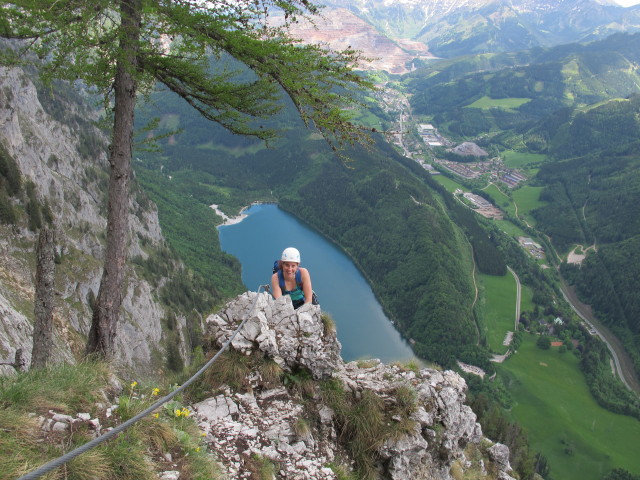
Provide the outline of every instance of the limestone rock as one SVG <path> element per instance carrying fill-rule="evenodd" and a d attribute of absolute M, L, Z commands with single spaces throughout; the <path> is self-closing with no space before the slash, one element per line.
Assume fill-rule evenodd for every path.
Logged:
<path fill-rule="evenodd" d="M 341 361 L 340 352 L 341 346 L 334 331 L 325 332 L 320 307 L 316 305 L 306 304 L 294 311 L 289 295 L 275 300 L 267 293 L 246 292 L 231 302 L 220 312 L 205 319 L 206 333 L 215 339 L 219 347 L 227 343 L 236 329 L 248 315 L 245 324 L 232 341 L 232 347 L 243 354 L 248 354 L 255 349 L 259 349 L 285 368 L 290 368 L 299 366 L 307 368 L 316 379 L 328 377 L 336 370 Z M 255 310 L 250 311 L 255 301 Z"/>
<path fill-rule="evenodd" d="M 511 480 L 507 447 L 484 438 L 475 415 L 465 401 L 466 383 L 456 372 L 430 369 L 408 370 L 396 365 L 386 365 L 376 360 L 344 363 L 340 356 L 340 345 L 334 331 L 325 332 L 320 308 L 309 304 L 295 311 L 288 296 L 274 301 L 268 294 L 248 292 L 232 300 L 218 313 L 207 318 L 205 333 L 220 347 L 226 344 L 246 317 L 246 321 L 229 346 L 245 355 L 261 354 L 272 358 L 291 373 L 306 368 L 318 382 L 334 382 L 340 385 L 345 395 L 354 403 L 372 394 L 390 412 L 385 421 L 398 426 L 397 433 L 381 439 L 374 456 L 379 477 L 394 480 L 451 480 L 451 465 L 477 471 L 488 471 L 489 464 L 502 480 Z M 246 391 L 234 391 L 228 386 L 218 387 L 217 395 L 191 406 L 212 451 L 226 468 L 230 479 L 251 479 L 252 459 L 258 457 L 272 461 L 278 466 L 278 477 L 287 480 L 337 479 L 336 474 L 326 465 L 338 460 L 354 465 L 349 453 L 349 439 L 345 434 L 344 414 L 334 411 L 324 400 L 319 387 L 305 400 L 296 389 L 283 386 L 267 387 L 260 382 L 260 375 L 251 372 L 246 379 Z M 415 402 L 407 415 L 397 408 L 401 391 Z"/>

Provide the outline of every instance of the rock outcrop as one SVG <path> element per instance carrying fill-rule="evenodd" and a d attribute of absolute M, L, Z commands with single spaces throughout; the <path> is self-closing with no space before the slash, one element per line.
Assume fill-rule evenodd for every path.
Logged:
<path fill-rule="evenodd" d="M 294 378 L 291 383 L 269 384 L 261 371 L 253 369 L 246 373 L 241 389 L 222 384 L 217 387 L 215 395 L 192 406 L 211 449 L 226 467 L 231 479 L 251 478 L 254 459 L 266 459 L 274 465 L 280 478 L 293 480 L 336 479 L 335 466 L 341 465 L 361 471 L 368 468 L 379 478 L 402 480 L 463 478 L 451 472 L 474 472 L 474 478 L 490 478 L 511 479 L 508 448 L 485 438 L 471 408 L 464 404 L 466 387 L 464 380 L 455 372 L 430 369 L 413 369 L 397 365 L 386 365 L 376 360 L 344 363 L 340 356 L 340 345 L 331 322 L 317 306 L 308 304 L 295 311 L 288 296 L 274 301 L 268 294 L 247 292 L 226 305 L 222 311 L 206 319 L 206 334 L 219 349 L 224 345 L 246 317 L 246 321 L 229 346 L 238 355 L 272 359 L 282 370 L 282 378 Z M 300 388 L 306 372 L 313 387 Z M 372 449 L 362 456 L 358 450 L 360 443 Z M 366 441 L 366 429 L 372 429 L 374 438 Z"/>

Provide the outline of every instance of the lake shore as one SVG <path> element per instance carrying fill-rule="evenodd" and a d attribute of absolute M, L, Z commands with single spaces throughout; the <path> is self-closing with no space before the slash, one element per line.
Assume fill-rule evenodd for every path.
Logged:
<path fill-rule="evenodd" d="M 242 208 L 239 215 L 234 217 L 230 217 L 223 212 L 219 209 L 219 205 L 215 204 L 208 206 L 213 209 L 217 215 L 223 219 L 223 223 L 222 223 L 215 228 L 224 226 L 233 225 L 239 223 L 247 217 L 248 215 L 244 213 L 249 208 L 254 205 L 264 204 L 264 202 L 254 202 L 247 206 Z"/>

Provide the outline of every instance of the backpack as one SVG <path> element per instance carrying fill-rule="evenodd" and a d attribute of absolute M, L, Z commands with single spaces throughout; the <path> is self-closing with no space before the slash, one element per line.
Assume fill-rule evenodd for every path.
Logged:
<path fill-rule="evenodd" d="M 285 290 L 285 283 L 283 273 L 279 266 L 279 260 L 275 260 L 273 267 L 273 273 L 278 273 L 279 285 L 283 293 Z M 301 273 L 298 268 L 295 275 L 296 285 L 302 290 L 302 284 Z M 318 305 L 319 303 L 316 293 L 312 292 L 312 305 Z"/>

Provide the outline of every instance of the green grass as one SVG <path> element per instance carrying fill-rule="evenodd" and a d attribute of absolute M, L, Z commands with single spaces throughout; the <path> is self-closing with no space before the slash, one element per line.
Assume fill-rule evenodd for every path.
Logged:
<path fill-rule="evenodd" d="M 125 385 L 123 391 L 117 393 L 116 380 L 108 364 L 100 362 L 86 362 L 76 365 L 61 365 L 45 369 L 35 370 L 9 377 L 0 377 L 0 470 L 2 478 L 18 478 L 67 452 L 88 442 L 92 437 L 91 427 L 85 422 L 77 422 L 65 432 L 42 431 L 37 416 L 51 419 L 50 410 L 75 417 L 82 412 L 89 413 L 92 418 L 99 418 L 102 427 L 114 427 L 150 406 L 158 397 L 151 386 L 139 386 L 137 382 L 119 381 Z M 117 436 L 80 455 L 70 462 L 46 475 L 47 480 L 87 480 L 97 478 L 105 480 L 150 480 L 158 478 L 157 472 L 165 468 L 163 454 L 171 452 L 174 462 L 187 478 L 194 480 L 216 480 L 222 478 L 220 467 L 207 452 L 196 423 L 188 414 L 178 415 L 164 408 L 154 416 L 148 415 Z M 112 416 L 106 418 L 106 405 L 119 405 Z M 162 396 L 166 393 L 158 389 L 156 393 Z"/>
<path fill-rule="evenodd" d="M 541 154 L 527 153 L 511 151 L 506 151 L 501 153 L 504 159 L 505 166 L 512 168 L 522 168 L 532 164 L 543 162 L 546 160 L 546 156 Z"/>
<path fill-rule="evenodd" d="M 497 207 L 510 214 L 515 216 L 515 207 L 512 200 L 504 193 L 493 183 L 482 189 L 486 193 L 492 198 L 493 202 Z"/>
<path fill-rule="evenodd" d="M 431 177 L 445 188 L 445 189 L 451 193 L 454 193 L 456 189 L 464 189 L 461 185 L 450 178 L 444 175 L 435 175 Z"/>
<path fill-rule="evenodd" d="M 527 185 L 513 191 L 513 198 L 518 207 L 518 216 L 523 219 L 530 225 L 535 226 L 535 219 L 530 214 L 531 211 L 546 204 L 546 202 L 539 201 L 540 194 L 544 187 L 535 187 Z"/>
<path fill-rule="evenodd" d="M 640 422 L 630 417 L 614 414 L 598 406 L 589 391 L 578 365 L 579 360 L 571 353 L 560 354 L 557 349 L 541 350 L 534 345 L 537 337 L 526 335 L 517 353 L 498 367 L 499 374 L 505 377 L 505 383 L 511 392 L 515 401 L 511 414 L 529 433 L 530 443 L 533 450 L 542 452 L 549 460 L 552 478 L 558 480 L 599 480 L 613 468 L 623 468 L 634 474 L 640 474 L 640 456 L 638 452 L 638 441 L 640 437 Z"/>
<path fill-rule="evenodd" d="M 490 348 L 493 352 L 500 353 L 506 352 L 507 347 L 502 344 L 506 334 L 509 331 L 514 331 L 516 294 L 516 282 L 510 272 L 503 276 L 496 276 L 481 274 L 478 276 L 484 289 L 484 322 L 486 329 L 487 340 Z"/>
<path fill-rule="evenodd" d="M 530 236 L 526 232 L 516 225 L 511 222 L 507 220 L 494 220 L 494 221 L 502 231 L 515 238 L 522 236 Z"/>
<path fill-rule="evenodd" d="M 487 96 L 485 96 L 466 106 L 466 108 L 475 108 L 482 109 L 499 108 L 505 110 L 512 110 L 532 100 L 529 98 L 517 98 L 513 97 L 509 98 L 493 99 Z"/>
<path fill-rule="evenodd" d="M 532 288 L 526 285 L 521 285 L 521 312 L 526 311 L 533 311 L 535 307 L 533 301 L 533 293 L 534 293 Z"/>

